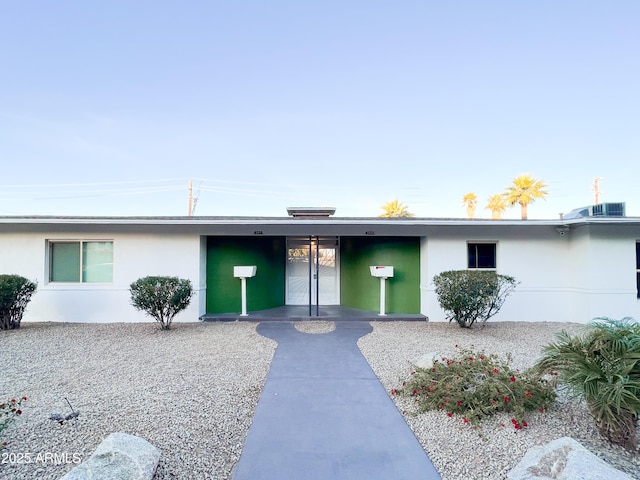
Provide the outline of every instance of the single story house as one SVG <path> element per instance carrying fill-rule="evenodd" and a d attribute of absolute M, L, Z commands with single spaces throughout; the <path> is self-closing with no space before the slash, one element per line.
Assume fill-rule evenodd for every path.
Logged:
<path fill-rule="evenodd" d="M 197 293 L 188 309 L 177 316 L 176 321 L 195 321 L 206 314 L 236 314 L 241 312 L 241 279 L 234 276 L 234 266 L 256 266 L 256 276 L 246 279 L 246 309 L 250 313 L 290 305 L 309 305 L 309 317 L 318 312 L 310 306 L 335 305 L 375 312 L 380 308 L 380 280 L 372 276 L 370 266 L 394 266 L 394 276 L 386 280 L 385 307 L 386 313 L 421 314 L 433 321 L 446 320 L 435 295 L 432 278 L 443 271 L 465 269 L 490 269 L 516 278 L 520 283 L 494 320 L 499 321 L 565 321 L 586 323 L 599 316 L 640 318 L 640 218 L 602 214 L 588 208 L 555 220 L 512 220 L 408 218 L 342 218 L 333 216 L 334 209 L 290 209 L 287 217 L 112 217 L 0 216 L 0 273 L 18 274 L 38 282 L 38 290 L 29 305 L 23 321 L 90 322 L 135 322 L 149 319 L 130 305 L 129 284 L 146 275 L 168 275 L 191 279 Z"/>

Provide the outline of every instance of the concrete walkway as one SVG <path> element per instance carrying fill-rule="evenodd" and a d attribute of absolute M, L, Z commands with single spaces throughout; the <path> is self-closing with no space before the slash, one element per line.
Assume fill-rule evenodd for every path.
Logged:
<path fill-rule="evenodd" d="M 324 334 L 307 334 L 297 331 L 292 321 L 271 321 L 258 324 L 257 332 L 278 342 L 277 350 L 235 473 L 234 480 L 313 480 L 412 479 L 436 480 L 441 478 L 412 432 L 357 347 L 356 341 L 373 330 L 370 324 L 362 321 L 336 322 L 336 331 Z"/>

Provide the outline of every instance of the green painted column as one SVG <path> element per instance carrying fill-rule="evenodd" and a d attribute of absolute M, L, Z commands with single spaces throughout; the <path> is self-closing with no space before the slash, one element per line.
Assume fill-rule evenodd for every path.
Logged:
<path fill-rule="evenodd" d="M 206 309 L 207 313 L 241 313 L 241 280 L 233 276 L 233 267 L 239 265 L 257 265 L 257 276 L 247 279 L 247 311 L 253 311 L 273 308 L 284 305 L 285 297 L 285 279 L 286 241 L 285 237 L 208 237 L 207 242 L 207 282 Z"/>
<path fill-rule="evenodd" d="M 378 311 L 380 303 L 380 279 L 371 276 L 369 267 L 375 265 L 389 265 L 394 267 L 394 277 L 386 280 L 386 313 L 420 314 L 420 239 L 416 237 L 341 237 L 340 242 L 341 290 L 341 305 L 366 310 Z"/>

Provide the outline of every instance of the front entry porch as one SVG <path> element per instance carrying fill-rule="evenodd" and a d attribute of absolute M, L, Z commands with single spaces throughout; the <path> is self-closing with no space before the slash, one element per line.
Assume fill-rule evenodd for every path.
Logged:
<path fill-rule="evenodd" d="M 370 265 L 393 265 L 396 273 L 387 286 L 385 310 L 390 319 L 426 319 L 420 313 L 420 246 L 418 237 L 396 238 L 342 237 L 336 236 L 261 236 L 255 237 L 237 237 L 211 236 L 206 238 L 206 251 L 202 257 L 206 263 L 206 300 L 202 318 L 231 320 L 241 317 L 241 280 L 234 277 L 235 266 L 256 266 L 257 274 L 246 281 L 246 308 L 250 318 L 272 319 L 293 318 L 379 319 L 380 295 L 380 281 L 370 274 Z"/>
<path fill-rule="evenodd" d="M 379 312 L 352 308 L 338 305 L 320 305 L 317 309 L 318 315 L 315 315 L 316 311 L 315 305 L 310 316 L 308 306 L 285 305 L 274 308 L 256 311 L 249 311 L 247 316 L 241 316 L 237 313 L 208 313 L 199 318 L 203 321 L 251 321 L 255 322 L 279 320 L 298 321 L 311 321 L 315 320 L 336 321 L 429 321 L 426 316 L 419 314 L 412 314 L 390 313 L 385 316 L 379 316 Z"/>

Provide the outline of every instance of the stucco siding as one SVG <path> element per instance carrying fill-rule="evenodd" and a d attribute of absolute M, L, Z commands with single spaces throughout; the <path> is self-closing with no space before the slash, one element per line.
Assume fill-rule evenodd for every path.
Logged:
<path fill-rule="evenodd" d="M 528 232 L 524 230 L 504 234 L 498 239 L 492 236 L 470 232 L 423 239 L 421 249 L 423 278 L 421 282 L 422 301 L 421 312 L 432 321 L 446 321 L 445 312 L 439 307 L 432 280 L 436 274 L 449 270 L 467 269 L 466 249 L 468 242 L 496 241 L 497 245 L 497 273 L 514 276 L 519 284 L 493 321 L 564 321 L 588 323 L 595 317 L 604 316 L 619 318 L 626 316 L 640 318 L 640 303 L 636 294 L 635 244 L 640 234 L 636 227 L 618 227 L 590 226 L 578 228 L 562 236 L 555 230 Z"/>
<path fill-rule="evenodd" d="M 630 316 L 640 319 L 640 302 L 637 297 L 636 280 L 635 245 L 640 233 L 639 229 L 621 226 L 616 228 L 605 229 L 600 226 L 589 226 L 575 231 L 581 234 L 584 239 L 583 255 L 584 263 L 580 285 L 580 302 L 589 305 L 589 320 L 595 317 L 607 317 L 618 318 Z"/>
<path fill-rule="evenodd" d="M 209 237 L 206 243 L 207 258 L 206 263 L 208 292 L 206 299 L 206 313 L 240 313 L 242 307 L 241 300 L 241 286 L 240 279 L 233 276 L 234 266 L 253 265 L 257 266 L 257 275 L 246 282 L 247 310 L 263 310 L 284 305 L 285 299 L 286 237 Z"/>
<path fill-rule="evenodd" d="M 38 289 L 27 309 L 24 321 L 101 322 L 126 322 L 153 321 L 130 306 L 129 284 L 138 278 L 148 275 L 173 275 L 192 280 L 197 293 L 188 309 L 177 317 L 175 321 L 196 321 L 207 309 L 207 291 L 226 301 L 239 296 L 238 280 L 223 272 L 219 276 L 224 285 L 215 282 L 216 265 L 237 260 L 225 255 L 222 260 L 211 255 L 212 238 L 245 239 L 279 237 L 283 246 L 288 235 L 337 235 L 358 240 L 352 243 L 363 246 L 360 256 L 366 254 L 366 238 L 412 239 L 412 255 L 407 261 L 412 273 L 406 284 L 400 282 L 400 263 L 397 277 L 389 285 L 389 293 L 401 287 L 411 292 L 411 311 L 417 309 L 432 321 L 446 321 L 445 312 L 439 307 L 432 278 L 443 271 L 466 269 L 468 260 L 467 243 L 496 242 L 497 273 L 514 276 L 519 284 L 493 321 L 565 321 L 586 323 L 599 316 L 618 318 L 629 316 L 640 320 L 640 301 L 637 297 L 636 243 L 640 240 L 640 218 L 595 218 L 537 221 L 500 221 L 449 219 L 314 219 L 122 217 L 75 218 L 0 217 L 0 273 L 16 273 L 38 282 Z M 113 276 L 109 283 L 48 283 L 48 240 L 113 241 Z M 269 274 L 268 265 L 279 275 L 262 275 L 273 284 L 265 285 L 253 278 L 251 287 L 278 293 L 278 301 L 268 305 L 283 304 L 286 256 L 284 246 L 276 252 L 262 255 L 271 261 L 259 269 Z M 373 299 L 378 291 L 374 280 L 368 277 L 367 267 L 371 262 L 396 263 L 400 260 L 369 257 L 357 270 L 372 284 L 367 287 Z M 348 282 L 349 258 L 344 257 L 344 274 Z M 345 305 L 349 306 L 348 285 L 343 286 Z M 61 272 L 67 273 L 68 265 L 63 262 Z M 391 298 L 387 307 L 393 309 Z"/>
<path fill-rule="evenodd" d="M 0 235 L 0 273 L 5 274 L 16 274 L 21 275 L 32 280 L 37 280 L 40 286 L 43 280 L 45 257 L 45 250 L 46 246 L 44 237 L 36 235 L 16 234 L 6 234 Z"/>
<path fill-rule="evenodd" d="M 370 265 L 388 265 L 394 267 L 394 276 L 386 280 L 385 309 L 387 313 L 420 313 L 420 244 L 418 238 L 410 237 L 401 238 L 395 237 L 342 237 L 341 242 L 341 305 L 372 311 L 380 311 L 380 280 L 371 276 Z"/>
<path fill-rule="evenodd" d="M 498 273 L 515 277 L 519 283 L 515 291 L 507 300 L 502 309 L 493 319 L 497 321 L 559 321 L 571 316 L 571 281 L 569 277 L 570 258 L 568 240 L 551 229 L 544 232 L 516 232 L 504 235 L 499 238 L 491 234 L 480 235 L 476 232 L 470 231 L 459 234 L 426 239 L 426 256 L 428 280 L 422 282 L 426 287 L 426 305 L 422 313 L 426 315 L 433 321 L 446 321 L 445 313 L 439 306 L 433 284 L 433 276 L 448 270 L 463 270 L 467 268 L 467 243 L 472 242 L 496 242 L 496 261 Z"/>
<path fill-rule="evenodd" d="M 129 285 L 138 278 L 149 275 L 169 275 L 190 279 L 197 293 L 188 309 L 178 315 L 174 321 L 197 321 L 202 309 L 200 297 L 204 296 L 200 265 L 201 251 L 200 237 L 196 235 L 169 234 L 165 235 L 135 234 L 83 233 L 71 232 L 57 235 L 29 234 L 5 234 L 0 237 L 0 272 L 18 274 L 38 282 L 38 289 L 29 304 L 23 321 L 83 322 L 129 322 L 152 321 L 141 312 L 136 311 L 130 304 Z M 109 283 L 48 283 L 47 240 L 113 240 L 113 281 Z"/>

